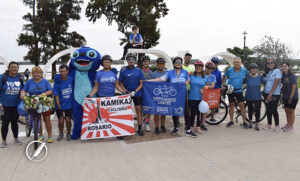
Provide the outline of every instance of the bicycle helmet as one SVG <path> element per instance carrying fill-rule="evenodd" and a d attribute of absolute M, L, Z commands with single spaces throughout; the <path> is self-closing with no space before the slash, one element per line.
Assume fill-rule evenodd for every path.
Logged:
<path fill-rule="evenodd" d="M 110 55 L 105 55 L 102 57 L 102 61 L 106 60 L 110 60 L 112 63 L 112 59 Z"/>
<path fill-rule="evenodd" d="M 160 57 L 161 58 L 157 58 L 156 63 L 161 63 L 159 62 L 163 63 L 166 63 L 165 59 Z"/>
<path fill-rule="evenodd" d="M 256 63 L 252 63 L 249 65 L 249 69 L 256 68 L 258 68 L 258 65 Z"/>
<path fill-rule="evenodd" d="M 215 64 L 219 64 L 220 62 L 218 57 L 212 57 L 211 62 L 213 62 Z"/>
<path fill-rule="evenodd" d="M 210 68 L 211 68 L 211 69 L 215 67 L 214 63 L 212 62 L 207 62 L 205 65 L 205 67 Z"/>
<path fill-rule="evenodd" d="M 130 53 L 126 55 L 126 60 L 131 57 L 134 58 L 135 58 L 136 61 L 136 55 L 132 53 Z"/>
<path fill-rule="evenodd" d="M 199 65 L 204 66 L 203 62 L 199 60 L 198 60 L 193 64 L 195 65 Z"/>
<path fill-rule="evenodd" d="M 149 61 L 150 63 L 150 57 L 146 55 L 145 54 L 142 58 L 141 56 L 141 61 L 144 62 L 145 61 Z"/>
<path fill-rule="evenodd" d="M 181 62 L 182 64 L 183 60 L 181 57 L 178 56 L 174 58 L 173 61 L 173 65 L 175 62 L 175 61 L 179 59 Z"/>

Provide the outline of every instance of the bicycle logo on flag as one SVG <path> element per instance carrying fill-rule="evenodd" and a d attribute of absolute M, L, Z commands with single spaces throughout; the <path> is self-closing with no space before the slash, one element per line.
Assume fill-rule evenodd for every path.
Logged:
<path fill-rule="evenodd" d="M 171 86 L 172 87 L 168 87 L 165 85 L 161 86 L 159 86 L 153 90 L 153 94 L 155 95 L 168 94 L 166 95 L 176 96 L 177 94 L 177 90 L 175 89 Z"/>

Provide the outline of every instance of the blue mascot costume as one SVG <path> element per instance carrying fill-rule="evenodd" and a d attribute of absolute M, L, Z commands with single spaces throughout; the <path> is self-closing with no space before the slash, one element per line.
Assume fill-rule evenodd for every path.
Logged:
<path fill-rule="evenodd" d="M 80 138 L 81 134 L 82 119 L 83 115 L 83 110 L 82 105 L 86 96 L 90 94 L 94 85 L 96 74 L 102 62 L 100 53 L 94 49 L 87 47 L 82 47 L 73 52 L 71 57 L 71 61 L 69 67 L 69 75 L 73 77 L 74 83 L 74 99 L 72 108 L 73 114 L 74 125 L 72 134 L 71 139 L 75 140 Z"/>

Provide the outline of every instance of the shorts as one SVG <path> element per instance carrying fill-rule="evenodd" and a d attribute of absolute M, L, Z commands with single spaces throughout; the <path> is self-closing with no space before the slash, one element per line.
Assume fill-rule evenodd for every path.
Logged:
<path fill-rule="evenodd" d="M 58 111 L 56 110 L 57 117 L 60 118 L 62 116 L 70 118 L 72 118 L 72 109 L 66 109 L 68 110 L 64 110 Z"/>
<path fill-rule="evenodd" d="M 132 98 L 135 106 L 142 105 L 142 97 L 134 97 Z"/>
<path fill-rule="evenodd" d="M 234 98 L 236 98 L 238 103 L 241 102 L 245 101 L 245 99 L 242 92 L 234 92 L 228 95 L 229 102 L 234 102 Z"/>
<path fill-rule="evenodd" d="M 290 105 L 288 102 L 288 99 L 284 98 L 283 99 L 284 108 L 294 109 L 293 110 L 296 108 L 298 101 L 298 99 L 293 99 Z"/>
<path fill-rule="evenodd" d="M 50 109 L 49 111 L 43 112 L 42 115 L 44 117 L 48 117 L 49 115 L 49 118 L 51 114 Z"/>

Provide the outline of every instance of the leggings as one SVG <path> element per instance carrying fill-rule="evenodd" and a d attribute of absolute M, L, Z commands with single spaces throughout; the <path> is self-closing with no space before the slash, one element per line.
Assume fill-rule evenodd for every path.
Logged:
<path fill-rule="evenodd" d="M 14 137 L 14 138 L 18 138 L 18 125 L 17 120 L 18 122 L 19 115 L 17 111 L 17 106 L 3 106 L 4 110 L 4 120 L 2 120 L 2 124 L 1 128 L 2 138 L 3 140 L 7 140 L 6 139 L 8 132 L 9 122 L 11 122 L 11 129 L 13 133 Z"/>
<path fill-rule="evenodd" d="M 202 100 L 189 100 L 189 106 L 191 111 L 190 120 L 190 125 L 188 126 L 194 126 L 195 118 L 196 114 L 197 116 L 197 127 L 200 127 L 201 123 L 200 116 L 200 112 L 198 108 L 198 106 L 201 101 Z M 187 126 L 187 129 L 190 129 L 190 127 L 188 128 Z"/>
<path fill-rule="evenodd" d="M 272 116 L 274 117 L 275 125 L 276 126 L 280 125 L 279 124 L 279 117 L 277 109 L 279 100 L 280 99 L 280 95 L 273 95 L 271 101 L 268 103 L 266 103 L 266 108 L 268 124 L 271 125 L 272 123 Z M 268 95 L 269 94 L 266 94 L 266 98 Z"/>
<path fill-rule="evenodd" d="M 249 120 L 253 121 L 252 120 L 254 110 L 255 112 L 255 114 L 256 122 L 257 124 L 260 120 L 261 103 L 261 100 L 246 100 L 246 103 L 248 107 L 248 114 Z M 255 110 L 253 109 L 255 108 Z M 254 108 L 253 107 L 254 105 Z"/>

